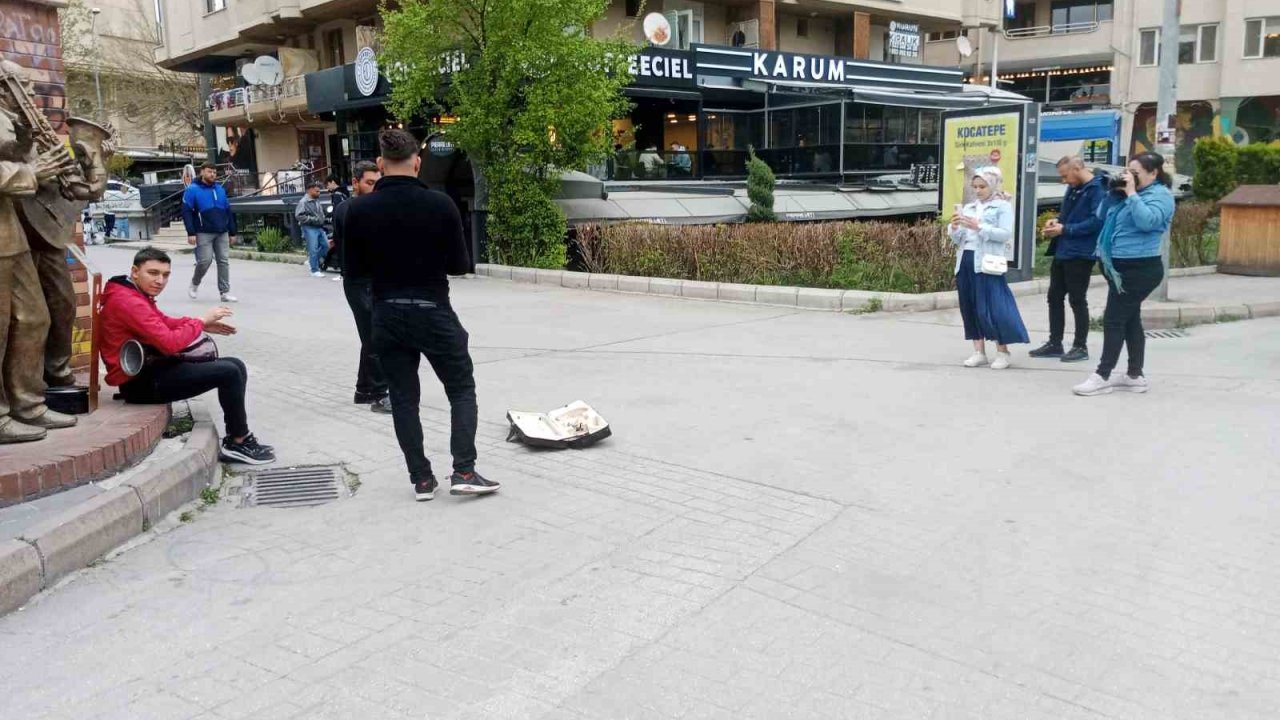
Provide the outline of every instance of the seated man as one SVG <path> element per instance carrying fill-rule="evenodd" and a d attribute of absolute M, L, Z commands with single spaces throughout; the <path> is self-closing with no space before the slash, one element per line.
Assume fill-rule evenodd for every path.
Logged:
<path fill-rule="evenodd" d="M 265 464 L 276 460 L 272 448 L 258 443 L 248 427 L 245 406 L 247 370 L 243 362 L 235 358 L 224 358 L 203 363 L 161 358 L 159 362 L 149 363 L 134 378 L 127 375 L 120 366 L 120 349 L 127 340 L 136 340 L 160 356 L 173 356 L 206 334 L 231 335 L 236 329 L 222 321 L 233 312 L 225 307 L 214 308 L 201 318 L 175 318 L 167 316 L 158 309 L 155 299 L 165 288 L 170 278 L 171 262 L 166 252 L 153 248 L 146 248 L 136 253 L 129 277 L 119 276 L 110 279 L 104 289 L 102 307 L 99 316 L 102 335 L 101 354 L 107 369 L 106 383 L 119 387 L 126 402 L 144 404 L 168 403 L 192 398 L 217 388 L 227 430 L 220 449 L 221 460 L 253 464 Z"/>

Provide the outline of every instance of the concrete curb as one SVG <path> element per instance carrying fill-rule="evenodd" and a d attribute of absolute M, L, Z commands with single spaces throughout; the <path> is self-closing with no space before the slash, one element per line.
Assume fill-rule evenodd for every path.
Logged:
<path fill-rule="evenodd" d="M 1168 329 L 1272 317 L 1280 317 L 1280 300 L 1259 303 L 1215 306 L 1205 306 L 1193 305 L 1169 308 L 1161 307 L 1143 308 L 1142 317 L 1144 326 L 1151 329 Z"/>
<path fill-rule="evenodd" d="M 958 300 L 954 291 L 916 294 L 774 286 L 759 286 L 661 278 L 544 270 L 499 265 L 477 264 L 476 275 L 509 281 L 583 289 L 785 307 L 830 312 L 866 312 L 878 305 L 880 310 L 888 312 L 922 312 L 957 308 Z M 1152 327 L 1170 327 L 1191 324 L 1197 318 L 1211 318 L 1199 322 L 1214 322 L 1213 317 L 1229 315 L 1226 308 L 1219 309 L 1196 306 L 1183 309 L 1186 319 L 1180 313 L 1167 325 L 1156 325 Z M 1032 296 L 1048 293 L 1048 278 L 1039 278 L 1009 285 L 1015 296 Z M 1171 269 L 1170 278 L 1215 274 L 1217 266 Z M 1091 286 L 1103 286 L 1107 282 L 1100 275 L 1092 277 Z M 1254 311 L 1235 317 L 1260 317 Z M 1156 322 L 1170 322 L 1168 318 L 1158 318 Z"/>
<path fill-rule="evenodd" d="M 91 498 L 29 529 L 18 539 L 0 542 L 0 615 L 19 608 L 39 592 L 49 588 L 66 575 L 88 566 L 115 548 L 154 525 L 166 514 L 198 497 L 200 490 L 209 484 L 217 467 L 218 435 L 209 412 L 200 402 L 190 402 L 194 426 L 183 449 L 158 461 L 118 487 Z"/>

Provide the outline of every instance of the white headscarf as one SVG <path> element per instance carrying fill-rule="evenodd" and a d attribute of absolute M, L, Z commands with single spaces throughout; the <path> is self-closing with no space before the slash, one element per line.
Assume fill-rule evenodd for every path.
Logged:
<path fill-rule="evenodd" d="M 971 182 L 973 178 L 981 178 L 992 190 L 991 200 L 999 199 L 1008 200 L 1010 196 L 1003 189 L 1003 175 L 1001 170 L 995 166 L 984 166 L 975 169 L 970 179 Z"/>

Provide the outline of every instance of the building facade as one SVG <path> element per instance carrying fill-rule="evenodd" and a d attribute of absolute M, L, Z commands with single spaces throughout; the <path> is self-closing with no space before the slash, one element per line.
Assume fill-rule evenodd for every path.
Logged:
<path fill-rule="evenodd" d="M 1022 94 L 1042 103 L 1045 112 L 1115 112 L 1118 120 L 1114 139 L 1120 155 L 1130 155 L 1154 147 L 1163 4 L 1161 0 L 1018 0 L 1001 28 L 982 31 L 955 27 L 925 36 L 924 61 L 938 65 L 959 64 L 975 82 L 989 83 L 994 62 L 999 87 Z M 1280 140 L 1280 4 L 1272 0 L 1200 0 L 1181 2 L 1178 75 L 1177 162 L 1179 172 L 1193 173 L 1192 148 L 1198 137 L 1222 135 L 1239 142 Z M 1074 146 L 1087 152 L 1101 150 L 1102 137 Z M 957 37 L 964 34 L 969 48 L 957 47 Z M 973 50 L 966 58 L 960 50 Z"/>

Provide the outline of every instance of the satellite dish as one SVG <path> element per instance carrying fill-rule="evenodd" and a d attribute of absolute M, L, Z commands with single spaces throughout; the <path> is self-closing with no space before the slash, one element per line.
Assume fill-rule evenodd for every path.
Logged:
<path fill-rule="evenodd" d="M 672 30 L 668 19 L 661 13 L 654 12 L 649 14 L 644 18 L 643 25 L 643 29 L 646 37 L 653 45 L 660 46 L 665 46 L 670 42 L 672 34 Z"/>
<path fill-rule="evenodd" d="M 973 53 L 973 47 L 967 35 L 961 35 L 956 38 L 956 47 L 960 55 L 965 58 L 970 57 Z"/>
<path fill-rule="evenodd" d="M 257 69 L 258 83 L 265 85 L 280 85 L 283 81 L 283 69 L 279 60 L 270 56 L 259 56 L 254 63 Z"/>
<path fill-rule="evenodd" d="M 242 66 L 240 73 L 246 82 L 251 85 L 255 85 L 260 84 L 259 71 L 257 66 L 253 63 L 247 63 Z"/>

